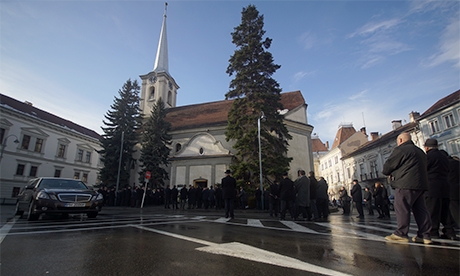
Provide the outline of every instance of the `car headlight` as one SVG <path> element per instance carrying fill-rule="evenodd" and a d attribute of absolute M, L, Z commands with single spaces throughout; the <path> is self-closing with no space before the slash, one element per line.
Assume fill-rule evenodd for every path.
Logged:
<path fill-rule="evenodd" d="M 103 200 L 103 195 L 101 194 L 99 194 L 97 195 L 95 200 Z"/>
<path fill-rule="evenodd" d="M 43 191 L 41 191 L 37 194 L 36 198 L 39 199 L 50 199 L 49 195 Z"/>

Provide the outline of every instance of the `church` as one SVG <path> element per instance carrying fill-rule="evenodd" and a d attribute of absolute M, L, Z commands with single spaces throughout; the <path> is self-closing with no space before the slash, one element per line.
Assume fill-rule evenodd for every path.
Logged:
<path fill-rule="evenodd" d="M 190 185 L 206 187 L 213 186 L 220 183 L 225 171 L 230 168 L 235 152 L 233 148 L 234 141 L 226 141 L 225 133 L 227 125 L 228 114 L 234 100 L 226 100 L 176 107 L 179 86 L 169 71 L 167 35 L 166 28 L 166 12 L 163 19 L 157 51 L 153 70 L 146 74 L 140 75 L 141 81 L 140 110 L 147 119 L 150 115 L 152 107 L 159 98 L 163 100 L 168 111 L 166 119 L 172 126 L 171 130 L 172 140 L 170 158 L 170 165 L 168 169 L 170 179 L 166 181 L 167 185 L 181 187 Z M 314 126 L 308 125 L 307 114 L 307 105 L 301 91 L 281 92 L 281 101 L 285 110 L 279 111 L 284 114 L 285 118 L 284 122 L 293 139 L 289 141 L 288 156 L 293 158 L 290 164 L 289 176 L 294 180 L 297 176 L 297 170 L 302 169 L 308 172 L 314 168 L 313 161 L 311 135 Z M 137 182 L 139 168 L 135 168 L 131 174 L 131 182 Z M 140 154 L 138 150 L 135 159 L 139 159 Z"/>

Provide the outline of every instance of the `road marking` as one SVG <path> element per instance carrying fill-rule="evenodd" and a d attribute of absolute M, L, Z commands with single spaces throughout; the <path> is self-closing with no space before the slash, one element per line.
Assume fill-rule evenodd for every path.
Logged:
<path fill-rule="evenodd" d="M 294 258 L 289 257 L 258 248 L 236 242 L 221 244 L 206 241 L 177 234 L 154 229 L 138 225 L 132 225 L 133 227 L 152 232 L 204 245 L 207 247 L 196 248 L 196 250 L 213 254 L 222 255 L 263 263 L 289 268 L 291 268 L 326 275 L 351 275 L 345 273 L 307 263 Z"/>
<path fill-rule="evenodd" d="M 318 232 L 309 228 L 303 226 L 296 223 L 292 221 L 280 221 L 281 223 L 290 228 L 293 230 L 300 232 L 309 233 L 318 234 Z"/>
<path fill-rule="evenodd" d="M 229 218 L 224 218 L 222 217 L 214 221 L 217 222 L 224 223 L 229 221 L 231 219 Z"/>
<path fill-rule="evenodd" d="M 339 226 L 337 225 L 333 225 L 329 223 L 315 223 L 322 226 L 332 228 L 330 229 L 335 230 L 333 229 L 346 233 L 358 236 L 359 237 L 364 237 L 367 239 L 377 241 L 383 241 L 383 237 L 376 235 L 363 232 L 348 228 Z M 333 234 L 332 232 L 331 235 Z"/>
<path fill-rule="evenodd" d="M 257 227 L 264 227 L 264 226 L 261 222 L 260 220 L 256 219 L 248 219 L 247 221 L 247 225 Z"/>
<path fill-rule="evenodd" d="M 14 225 L 19 217 L 20 216 L 15 216 L 12 220 L 5 224 L 0 230 L 0 244 L 2 243 L 4 239 L 8 234 L 11 229 Z"/>

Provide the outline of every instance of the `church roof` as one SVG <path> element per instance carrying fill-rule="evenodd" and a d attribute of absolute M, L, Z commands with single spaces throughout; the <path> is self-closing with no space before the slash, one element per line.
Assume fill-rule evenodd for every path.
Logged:
<path fill-rule="evenodd" d="M 42 110 L 35 107 L 30 103 L 24 103 L 5 95 L 0 94 L 0 107 L 5 108 L 15 110 L 15 111 L 34 118 L 45 121 L 63 128 L 71 130 L 76 132 L 100 140 L 100 135 L 94 131 L 52 114 Z"/>
<path fill-rule="evenodd" d="M 312 143 L 312 152 L 324 152 L 328 151 L 328 150 L 324 143 L 318 138 L 313 138 L 311 139 Z"/>
<path fill-rule="evenodd" d="M 166 23 L 166 17 L 167 19 L 166 13 L 167 3 L 165 3 L 165 12 L 163 18 L 162 26 L 157 50 L 155 62 L 153 71 L 158 73 L 161 72 L 165 72 L 169 75 L 168 50 L 167 40 Z"/>
<path fill-rule="evenodd" d="M 341 144 L 346 140 L 356 133 L 356 132 L 355 128 L 351 125 L 342 125 L 337 132 L 333 144 L 331 148 L 331 150 L 335 148 Z"/>
<path fill-rule="evenodd" d="M 188 129 L 200 127 L 207 127 L 225 125 L 227 124 L 228 115 L 234 100 L 224 100 L 220 101 L 177 107 L 168 109 L 168 111 L 165 120 L 172 124 L 171 130 Z M 290 110 L 305 104 L 305 101 L 300 91 L 296 91 L 292 92 L 281 93 L 281 102 L 284 108 Z"/>

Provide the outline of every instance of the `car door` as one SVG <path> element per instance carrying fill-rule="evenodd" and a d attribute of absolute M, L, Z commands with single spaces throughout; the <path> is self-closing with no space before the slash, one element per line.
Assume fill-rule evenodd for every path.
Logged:
<path fill-rule="evenodd" d="M 19 210 L 28 210 L 29 204 L 31 200 L 34 195 L 34 189 L 39 181 L 39 179 L 31 179 L 26 186 L 22 188 L 22 189 L 18 195 L 17 199 L 18 205 Z"/>

